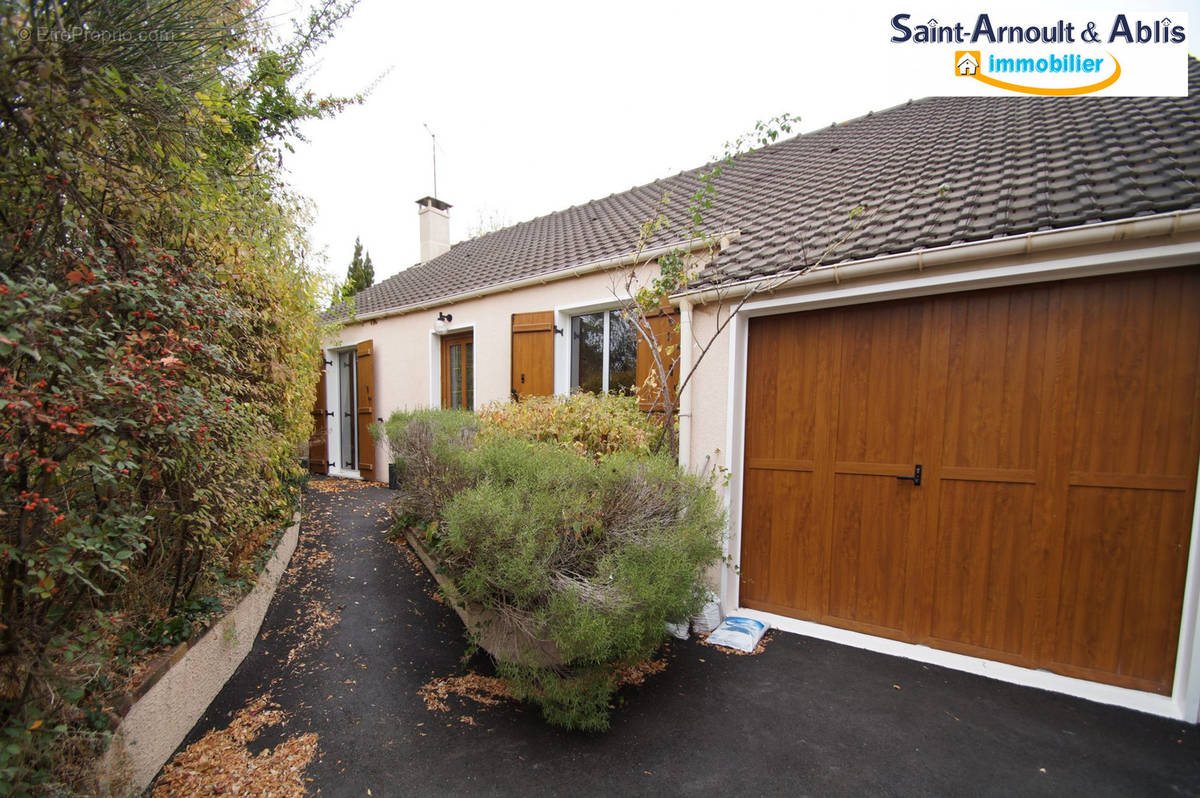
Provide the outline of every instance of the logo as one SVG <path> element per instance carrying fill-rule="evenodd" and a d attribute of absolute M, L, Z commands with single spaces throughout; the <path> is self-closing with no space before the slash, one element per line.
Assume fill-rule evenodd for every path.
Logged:
<path fill-rule="evenodd" d="M 891 80 L 909 84 L 912 94 L 983 96 L 1009 94 L 1060 97 L 1102 94 L 1108 96 L 1188 96 L 1188 14 L 1178 11 L 1085 11 L 1062 13 L 1048 7 L 999 13 L 966 10 L 960 5 L 955 8 L 910 8 L 890 15 L 887 21 Z M 953 80 L 946 70 L 947 60 L 953 64 Z"/>
<path fill-rule="evenodd" d="M 955 51 L 955 75 L 973 78 L 988 85 L 1015 92 L 1041 96 L 1072 96 L 1092 93 L 1114 85 L 1121 76 L 1121 64 L 1110 54 L 1112 73 L 1102 80 L 1082 86 L 1050 87 L 1021 84 L 999 79 L 981 71 L 982 58 L 981 51 Z M 988 72 L 995 74 L 1052 74 L 1095 73 L 1105 69 L 1105 58 L 1086 58 L 1077 54 L 1068 53 L 1061 56 L 1054 55 L 1038 58 L 998 58 L 994 55 L 989 55 L 987 61 Z"/>
<path fill-rule="evenodd" d="M 962 76 L 975 76 L 978 72 L 981 59 L 981 51 L 956 51 L 955 56 L 955 66 L 956 74 Z"/>

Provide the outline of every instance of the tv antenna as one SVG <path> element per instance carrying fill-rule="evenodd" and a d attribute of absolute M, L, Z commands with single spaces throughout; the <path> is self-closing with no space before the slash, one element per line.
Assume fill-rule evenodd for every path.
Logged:
<path fill-rule="evenodd" d="M 437 199 L 437 182 L 436 159 L 436 151 L 437 149 L 436 136 L 426 123 L 423 123 L 423 127 L 431 137 L 431 147 L 433 171 L 433 197 Z"/>

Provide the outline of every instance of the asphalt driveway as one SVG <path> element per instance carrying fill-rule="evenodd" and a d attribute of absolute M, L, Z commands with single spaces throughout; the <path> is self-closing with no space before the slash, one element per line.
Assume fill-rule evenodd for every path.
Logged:
<path fill-rule="evenodd" d="M 317 752 L 304 773 L 309 793 L 328 796 L 577 795 L 1200 795 L 1200 732 L 1193 726 L 775 631 L 759 656 L 736 656 L 692 641 L 671 643 L 664 654 L 668 667 L 638 687 L 624 688 L 607 734 L 568 733 L 546 726 L 535 707 L 502 702 L 491 706 L 451 693 L 444 710 L 430 707 L 419 691 L 432 680 L 467 673 L 491 674 L 484 656 L 463 660 L 466 645 L 458 617 L 435 597 L 435 583 L 411 555 L 388 539 L 387 490 L 379 486 L 325 479 L 314 481 L 306 495 L 300 543 L 253 650 L 182 746 L 228 724 L 235 713 L 265 693 L 288 714 L 286 723 L 266 728 L 248 744 L 252 755 L 305 732 L 317 733 Z"/>

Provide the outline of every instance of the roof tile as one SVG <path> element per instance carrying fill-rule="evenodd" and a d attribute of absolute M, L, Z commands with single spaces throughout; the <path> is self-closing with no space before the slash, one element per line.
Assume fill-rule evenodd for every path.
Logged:
<path fill-rule="evenodd" d="M 734 161 L 716 181 L 717 198 L 705 217 L 709 233 L 738 229 L 741 237 L 724 252 L 704 277 L 708 283 L 762 276 L 810 265 L 850 222 L 849 212 L 860 203 L 869 208 L 861 227 L 825 262 L 835 262 L 1200 206 L 1200 61 L 1189 59 L 1189 98 L 929 98 L 776 143 Z M 394 311 L 523 278 L 536 277 L 631 253 L 641 223 L 663 212 L 671 223 L 651 244 L 669 244 L 687 234 L 686 209 L 705 166 L 456 244 L 447 253 L 395 275 L 359 293 L 354 304 L 358 314 Z"/>

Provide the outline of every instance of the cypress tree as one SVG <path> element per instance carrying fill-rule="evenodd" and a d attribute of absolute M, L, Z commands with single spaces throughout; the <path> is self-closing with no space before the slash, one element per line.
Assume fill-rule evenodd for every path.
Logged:
<path fill-rule="evenodd" d="M 364 253 L 360 239 L 356 237 L 353 255 L 348 270 L 346 279 L 340 291 L 342 300 L 351 298 L 374 283 L 374 274 L 373 265 L 369 253 Z"/>

